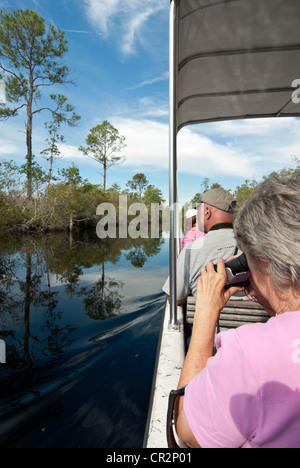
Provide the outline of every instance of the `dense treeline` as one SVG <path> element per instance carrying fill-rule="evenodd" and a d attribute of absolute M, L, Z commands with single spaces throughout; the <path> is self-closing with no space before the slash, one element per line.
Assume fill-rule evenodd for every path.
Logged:
<path fill-rule="evenodd" d="M 87 180 L 82 179 L 78 167 L 73 164 L 69 167 L 58 172 L 53 181 L 49 184 L 49 173 L 43 171 L 39 165 L 35 164 L 33 174 L 33 192 L 30 200 L 26 195 L 26 179 L 24 179 L 24 167 L 18 165 L 12 161 L 2 161 L 0 165 L 0 231 L 22 232 L 41 231 L 39 232 L 73 230 L 83 228 L 95 228 L 99 218 L 96 214 L 97 206 L 103 203 L 112 203 L 118 212 L 120 195 L 128 195 L 128 206 L 135 202 L 143 202 L 149 209 L 152 202 L 163 206 L 165 202 L 161 191 L 149 183 L 144 173 L 135 174 L 126 184 L 126 189 L 122 189 L 118 184 L 114 184 L 109 188 L 105 190 L 99 185 L 92 184 Z M 257 185 L 258 181 L 254 180 L 246 180 L 233 191 L 237 201 L 238 208 L 244 203 Z M 201 184 L 201 193 L 196 193 L 190 204 L 196 204 L 206 190 L 219 186 L 219 183 L 211 183 L 207 177 Z M 295 159 L 295 168 L 285 168 L 271 174 L 281 177 L 292 173 L 300 169 L 300 159 Z"/>
<path fill-rule="evenodd" d="M 237 201 L 237 209 L 242 206 L 249 197 L 259 183 L 256 179 L 246 179 L 243 184 L 239 185 L 233 190 L 233 194 Z M 293 161 L 296 167 L 290 168 L 285 167 L 278 171 L 274 171 L 262 178 L 264 179 L 270 176 L 281 177 L 289 176 L 298 171 L 300 171 L 300 159 L 293 156 Z M 191 205 L 196 205 L 199 201 L 203 192 L 221 186 L 218 182 L 210 183 L 209 177 L 204 179 L 201 185 L 202 191 L 195 194 L 195 195 L 191 201 Z"/>
<path fill-rule="evenodd" d="M 77 166 L 73 164 L 66 169 L 62 169 L 55 178 L 55 182 L 49 183 L 48 172 L 44 172 L 40 166 L 35 163 L 32 180 L 32 197 L 28 200 L 26 188 L 26 179 L 24 179 L 24 168 L 11 161 L 2 161 L 0 165 L 0 231 L 28 232 L 33 231 L 59 231 L 83 228 L 94 227 L 99 220 L 96 211 L 98 205 L 105 202 L 113 203 L 118 211 L 119 195 L 127 195 L 129 204 L 137 201 L 145 203 L 148 207 L 151 203 L 163 203 L 164 201 L 161 191 L 149 183 L 144 174 L 136 174 L 127 184 L 128 189 L 122 190 L 116 183 L 104 191 L 101 186 L 92 184 L 87 180 L 83 180 Z"/>

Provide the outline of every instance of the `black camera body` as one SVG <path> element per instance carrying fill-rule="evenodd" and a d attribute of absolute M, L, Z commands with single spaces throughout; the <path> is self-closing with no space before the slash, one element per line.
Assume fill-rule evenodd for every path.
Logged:
<path fill-rule="evenodd" d="M 232 286 L 244 287 L 249 285 L 250 270 L 247 261 L 245 254 L 241 255 L 230 260 L 225 263 L 225 268 L 227 279 L 225 289 L 227 289 Z M 214 265 L 215 270 L 217 271 L 217 265 Z"/>

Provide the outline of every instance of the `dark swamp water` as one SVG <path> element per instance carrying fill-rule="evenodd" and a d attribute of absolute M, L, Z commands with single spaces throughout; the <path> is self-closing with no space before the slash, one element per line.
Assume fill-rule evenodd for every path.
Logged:
<path fill-rule="evenodd" d="M 147 415 L 158 340 L 164 305 L 164 297 L 161 288 L 168 274 L 168 242 L 162 239 L 143 240 L 117 239 L 101 240 L 94 234 L 86 234 L 71 239 L 65 234 L 16 239 L 8 236 L 0 239 L 0 339 L 6 343 L 6 364 L 0 364 L 0 447 L 17 448 L 138 448 L 142 446 Z"/>

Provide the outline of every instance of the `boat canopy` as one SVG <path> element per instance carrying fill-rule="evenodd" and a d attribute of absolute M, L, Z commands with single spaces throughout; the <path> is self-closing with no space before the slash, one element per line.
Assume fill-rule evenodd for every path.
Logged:
<path fill-rule="evenodd" d="M 177 203 L 177 133 L 185 125 L 226 120 L 254 118 L 279 117 L 300 117 L 300 111 L 300 39 L 300 0 L 171 0 L 170 11 L 170 201 L 170 281 L 171 323 L 176 323 L 176 258 L 178 247 L 175 240 L 177 229 L 176 220 L 178 216 L 174 207 Z"/>
<path fill-rule="evenodd" d="M 300 116 L 300 102 L 292 98 L 296 87 L 300 85 L 300 0 L 182 0 L 177 2 L 177 34 L 178 48 L 176 61 L 177 85 L 177 128 L 190 124 L 223 120 L 262 117 Z"/>

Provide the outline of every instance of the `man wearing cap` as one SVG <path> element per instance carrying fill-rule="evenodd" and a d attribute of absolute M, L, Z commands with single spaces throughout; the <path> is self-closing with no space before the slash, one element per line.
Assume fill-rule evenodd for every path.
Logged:
<path fill-rule="evenodd" d="M 201 268 L 205 267 L 209 261 L 216 263 L 219 258 L 227 259 L 234 255 L 240 253 L 237 248 L 233 232 L 232 220 L 236 202 L 232 194 L 220 187 L 204 192 L 197 210 L 197 219 L 200 230 L 203 230 L 206 235 L 187 245 L 182 251 L 178 257 L 177 264 L 177 294 L 178 304 L 184 304 L 189 295 L 196 296 L 198 279 L 201 273 Z M 170 294 L 168 278 L 163 289 L 169 299 Z"/>
<path fill-rule="evenodd" d="M 206 234 L 205 233 L 198 230 L 197 225 L 197 210 L 195 209 L 188 209 L 186 213 L 186 217 L 188 229 L 189 229 L 182 242 L 182 248 L 186 245 L 204 236 Z"/>

